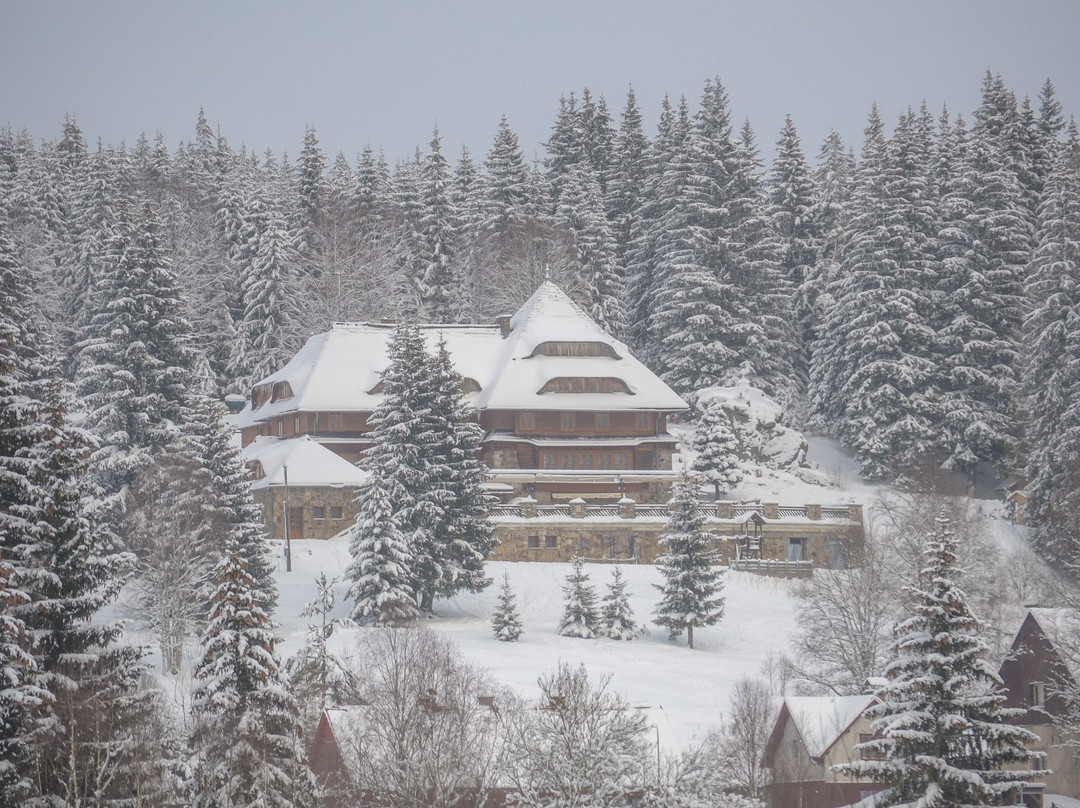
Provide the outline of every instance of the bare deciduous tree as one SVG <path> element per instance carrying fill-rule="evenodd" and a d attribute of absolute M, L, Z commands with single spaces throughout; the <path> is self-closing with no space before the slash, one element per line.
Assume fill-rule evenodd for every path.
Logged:
<path fill-rule="evenodd" d="M 511 697 L 499 690 L 486 673 L 464 662 L 451 641 L 422 628 L 381 628 L 364 631 L 353 668 L 363 705 L 351 737 L 337 740 L 347 746 L 343 753 L 351 783 L 362 796 L 378 805 L 393 805 L 399 808 L 463 808 L 470 805 L 482 805 L 495 781 L 502 746 L 497 739 L 502 707 Z"/>
<path fill-rule="evenodd" d="M 812 579 L 796 593 L 800 603 L 798 622 L 801 632 L 795 643 L 798 676 L 811 684 L 812 689 L 846 695 L 862 692 L 867 678 L 882 673 L 889 642 L 889 631 L 895 612 L 896 599 L 885 594 L 892 587 L 884 562 L 884 550 L 878 542 L 868 537 L 859 556 L 849 558 L 850 568 L 842 570 L 816 570 Z"/>
<path fill-rule="evenodd" d="M 562 662 L 556 671 L 540 678 L 541 705 L 534 709 L 520 709 L 508 716 L 506 769 L 509 783 L 513 786 L 512 803 L 523 808 L 576 808 L 626 805 L 627 794 L 644 788 L 649 747 L 645 739 L 646 721 L 644 716 L 617 694 L 609 690 L 610 676 L 601 677 L 594 685 L 583 666 L 574 668 Z"/>

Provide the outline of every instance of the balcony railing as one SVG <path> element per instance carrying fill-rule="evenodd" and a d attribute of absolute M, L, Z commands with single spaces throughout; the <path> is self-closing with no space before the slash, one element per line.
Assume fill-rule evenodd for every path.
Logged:
<path fill-rule="evenodd" d="M 781 522 L 792 520 L 863 522 L 861 505 L 825 506 L 820 505 L 792 506 L 780 506 L 770 503 L 702 502 L 698 507 L 701 514 L 709 520 L 742 522 L 755 517 L 765 522 Z M 588 504 L 578 500 L 563 504 L 539 504 L 528 502 L 494 505 L 489 513 L 494 517 L 543 518 L 667 518 L 671 512 L 666 504 L 639 504 L 625 500 L 618 504 Z"/>

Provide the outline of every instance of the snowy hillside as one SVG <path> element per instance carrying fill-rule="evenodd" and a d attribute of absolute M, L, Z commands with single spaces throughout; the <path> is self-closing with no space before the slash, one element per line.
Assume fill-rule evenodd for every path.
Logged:
<path fill-rule="evenodd" d="M 649 624 L 647 634 L 629 642 L 567 638 L 556 634 L 563 603 L 561 586 L 570 564 L 491 562 L 487 573 L 497 581 L 508 570 L 526 631 L 516 644 L 495 641 L 489 627 L 499 588 L 494 584 L 481 594 L 463 594 L 447 602 L 436 602 L 436 617 L 425 622 L 430 627 L 452 638 L 466 658 L 490 670 L 495 677 L 527 697 L 536 696 L 536 677 L 555 668 L 558 660 L 584 664 L 593 675 L 612 673 L 612 687 L 635 703 L 663 706 L 679 743 L 684 745 L 716 723 L 726 708 L 731 686 L 740 676 L 759 674 L 770 655 L 785 651 L 794 628 L 794 606 L 787 583 L 739 573 L 726 574 L 726 615 L 716 627 L 695 629 L 695 650 L 687 650 L 685 637 L 669 643 L 665 630 Z M 348 542 L 340 540 L 293 542 L 294 570 L 288 574 L 281 563 L 277 577 L 281 597 L 278 611 L 283 657 L 293 653 L 302 643 L 307 619 L 298 616 L 306 600 L 312 597 L 314 578 L 322 571 L 340 577 L 348 560 Z M 660 582 L 659 569 L 648 565 L 623 567 L 637 621 L 647 623 L 658 596 L 652 585 Z M 611 566 L 591 565 L 585 569 L 601 594 L 611 575 Z M 336 616 L 346 616 L 349 608 L 345 585 L 339 583 Z M 357 631 L 342 633 L 340 652 L 348 654 Z"/>

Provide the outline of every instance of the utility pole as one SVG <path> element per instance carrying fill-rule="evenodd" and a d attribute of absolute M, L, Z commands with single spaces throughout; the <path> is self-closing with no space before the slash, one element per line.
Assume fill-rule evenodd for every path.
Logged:
<path fill-rule="evenodd" d="M 285 543 L 286 571 L 292 572 L 290 517 L 289 498 L 288 471 L 287 464 L 283 464 L 284 482 L 284 504 Z"/>

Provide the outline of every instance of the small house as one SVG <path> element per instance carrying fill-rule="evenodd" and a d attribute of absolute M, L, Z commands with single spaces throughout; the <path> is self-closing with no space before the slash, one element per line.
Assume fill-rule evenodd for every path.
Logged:
<path fill-rule="evenodd" d="M 785 697 L 765 750 L 765 766 L 771 770 L 771 782 L 767 789 L 767 802 L 770 808 L 837 808 L 857 802 L 884 788 L 880 783 L 858 780 L 832 770 L 835 765 L 873 758 L 873 752 L 855 750 L 855 745 L 872 739 L 871 720 L 864 713 L 877 701 L 873 695 L 817 697 Z"/>

